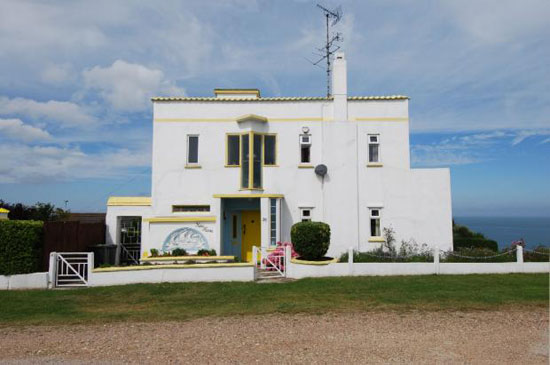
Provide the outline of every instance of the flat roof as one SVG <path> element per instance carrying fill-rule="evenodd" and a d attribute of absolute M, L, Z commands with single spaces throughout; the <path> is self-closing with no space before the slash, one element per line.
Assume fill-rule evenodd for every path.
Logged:
<path fill-rule="evenodd" d="M 320 97 L 250 97 L 252 98 L 244 97 L 235 98 L 227 97 L 222 98 L 214 97 L 154 97 L 150 99 L 154 102 L 168 102 L 172 101 L 191 102 L 263 102 L 261 101 L 270 102 L 303 101 L 330 101 L 334 98 Z M 348 101 L 396 100 L 402 100 L 411 99 L 407 96 L 403 95 L 392 95 L 388 96 L 348 96 Z"/>

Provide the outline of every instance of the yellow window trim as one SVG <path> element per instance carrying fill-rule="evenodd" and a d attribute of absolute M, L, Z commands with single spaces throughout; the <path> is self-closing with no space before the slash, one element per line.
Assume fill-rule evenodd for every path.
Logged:
<path fill-rule="evenodd" d="M 371 237 L 367 240 L 370 242 L 385 242 L 385 239 L 382 237 Z"/>
<path fill-rule="evenodd" d="M 186 167 L 184 168 L 189 169 L 200 169 L 203 167 L 200 165 L 188 164 L 184 166 Z"/>
<path fill-rule="evenodd" d="M 186 216 L 184 217 L 162 217 L 146 218 L 142 220 L 150 223 L 154 223 L 177 222 L 216 222 L 216 216 Z"/>
<path fill-rule="evenodd" d="M 148 206 L 152 205 L 152 201 L 151 197 L 117 197 L 113 196 L 108 198 L 107 206 Z"/>
<path fill-rule="evenodd" d="M 216 198 L 284 198 L 284 194 L 268 194 L 258 193 L 256 194 L 252 193 L 250 194 L 214 194 L 213 197 Z"/>
<path fill-rule="evenodd" d="M 226 142 L 225 155 L 225 167 L 240 167 L 240 163 L 237 165 L 232 165 L 228 163 L 229 151 L 229 145 L 228 141 L 230 136 L 235 136 L 239 137 L 238 143 L 239 147 L 239 163 L 241 160 L 241 142 L 240 137 L 243 133 L 226 133 L 225 144 Z"/>
<path fill-rule="evenodd" d="M 299 163 L 298 168 L 314 168 L 314 165 L 310 164 L 300 164 Z"/>
<path fill-rule="evenodd" d="M 383 163 L 369 163 L 368 162 L 367 167 L 383 167 Z"/>

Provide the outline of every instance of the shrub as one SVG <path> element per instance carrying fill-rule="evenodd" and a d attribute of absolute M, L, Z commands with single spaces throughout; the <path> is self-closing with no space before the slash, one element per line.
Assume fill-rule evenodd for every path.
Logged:
<path fill-rule="evenodd" d="M 198 256 L 216 256 L 217 254 L 215 249 L 208 250 L 206 249 L 200 249 L 197 253 Z"/>
<path fill-rule="evenodd" d="M 516 261 L 516 254 L 515 250 L 510 250 L 506 249 L 499 253 L 504 255 L 493 257 L 494 256 L 500 254 L 490 249 L 484 248 L 463 248 L 458 251 L 444 253 L 441 262 L 464 262 L 468 263 L 481 262 L 512 262 Z"/>
<path fill-rule="evenodd" d="M 171 251 L 171 255 L 174 256 L 186 256 L 188 255 L 185 249 L 181 248 L 175 248 L 175 249 Z"/>
<path fill-rule="evenodd" d="M 523 253 L 524 258 L 524 262 L 549 262 L 550 260 L 550 248 L 541 245 L 532 250 L 524 250 Z"/>
<path fill-rule="evenodd" d="M 330 245 L 330 227 L 328 224 L 321 222 L 301 222 L 294 224 L 291 228 L 291 240 L 294 248 L 301 258 L 308 260 L 318 260 L 324 257 Z"/>
<path fill-rule="evenodd" d="M 40 264 L 40 255 L 42 243 L 43 231 L 43 222 L 39 221 L 18 221 L 2 220 L 0 223 L 0 275 L 9 275 L 29 273 L 38 271 Z"/>
<path fill-rule="evenodd" d="M 455 236 L 453 240 L 454 241 L 453 245 L 455 252 L 467 248 L 472 248 L 487 249 L 493 251 L 493 254 L 498 251 L 498 244 L 496 241 L 484 238 L 484 237 L 478 238 L 480 237 L 457 237 Z"/>
<path fill-rule="evenodd" d="M 150 250 L 151 256 L 152 257 L 158 257 L 159 255 L 159 251 L 156 249 L 152 249 Z"/>

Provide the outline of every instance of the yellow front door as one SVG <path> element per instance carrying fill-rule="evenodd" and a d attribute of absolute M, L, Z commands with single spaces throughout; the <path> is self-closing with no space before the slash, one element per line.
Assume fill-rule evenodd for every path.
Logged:
<path fill-rule="evenodd" d="M 243 211 L 241 219 L 242 229 L 242 236 L 241 255 L 242 259 L 248 262 L 252 261 L 252 246 L 260 246 L 261 234 L 260 211 Z"/>

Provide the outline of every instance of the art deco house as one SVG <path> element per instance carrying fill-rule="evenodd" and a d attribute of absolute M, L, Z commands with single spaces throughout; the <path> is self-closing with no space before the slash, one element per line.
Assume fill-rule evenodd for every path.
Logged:
<path fill-rule="evenodd" d="M 329 255 L 335 256 L 351 247 L 360 250 L 369 250 L 381 244 L 383 228 L 392 226 L 398 241 L 411 239 L 447 250 L 452 247 L 452 231 L 450 174 L 448 169 L 410 169 L 408 96 L 348 96 L 345 54 L 339 52 L 333 62 L 333 97 L 262 97 L 257 89 L 215 89 L 215 97 L 153 97 L 152 191 L 150 197 L 110 197 L 107 208 L 107 242 L 119 244 L 124 251 L 146 256 L 154 248 L 161 252 L 180 247 L 192 253 L 202 248 L 215 250 L 220 254 L 237 256 L 245 260 L 250 259 L 253 246 L 273 246 L 279 241 L 290 241 L 290 228 L 294 223 L 305 220 L 322 221 L 330 224 L 332 235 Z"/>

